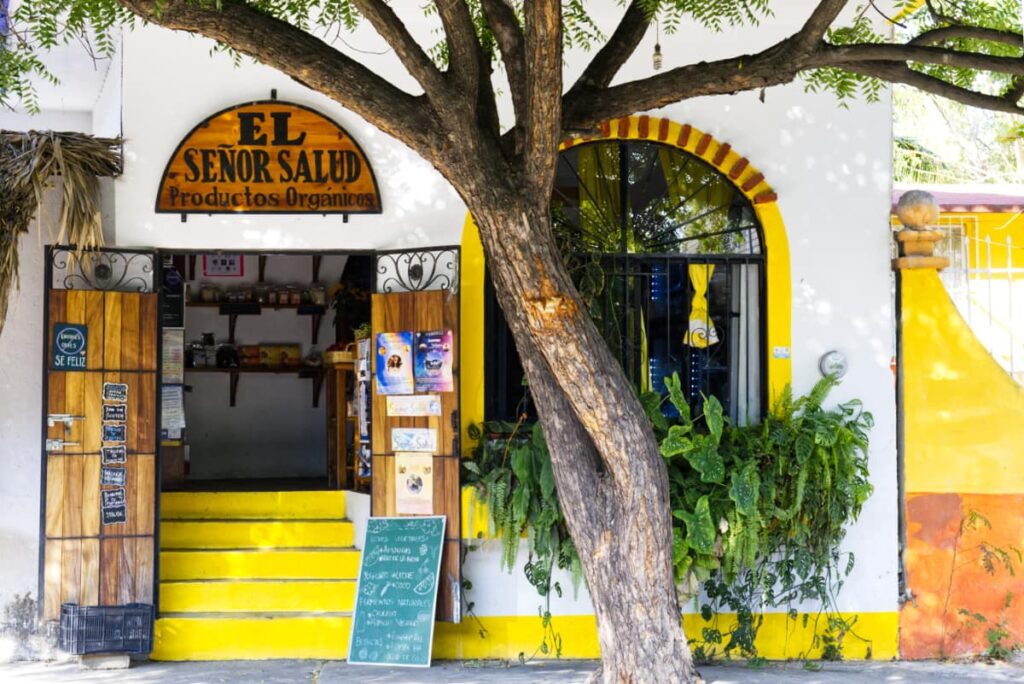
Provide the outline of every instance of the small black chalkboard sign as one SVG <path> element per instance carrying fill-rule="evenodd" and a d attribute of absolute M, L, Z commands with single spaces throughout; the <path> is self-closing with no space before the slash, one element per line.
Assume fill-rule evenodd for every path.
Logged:
<path fill-rule="evenodd" d="M 126 463 L 126 458 L 127 454 L 125 445 L 118 445 L 114 446 L 101 446 L 101 462 L 103 465 L 116 464 L 122 464 Z"/>
<path fill-rule="evenodd" d="M 446 519 L 443 515 L 393 518 L 369 518 L 361 563 L 348 657 L 348 663 L 417 667 L 430 667 L 438 582 Z"/>
<path fill-rule="evenodd" d="M 103 507 L 101 510 L 102 525 L 122 524 L 127 522 L 127 509 L 125 504 L 111 507 Z"/>
<path fill-rule="evenodd" d="M 101 480 L 100 484 L 103 486 L 126 486 L 126 469 L 122 467 L 110 466 L 102 466 L 101 471 Z"/>
<path fill-rule="evenodd" d="M 128 387 L 127 383 L 118 383 L 104 382 L 102 388 L 102 397 L 105 402 L 123 402 L 127 401 Z"/>
<path fill-rule="evenodd" d="M 103 525 L 126 523 L 127 519 L 127 511 L 125 491 L 125 487 L 115 487 L 115 488 L 101 490 L 101 520 Z"/>
<path fill-rule="evenodd" d="M 127 404 L 104 404 L 102 407 L 102 421 L 110 421 L 123 422 L 127 420 Z"/>
<path fill-rule="evenodd" d="M 122 424 L 104 424 L 102 428 L 102 441 L 107 442 L 120 442 L 122 443 L 126 441 L 126 425 Z"/>

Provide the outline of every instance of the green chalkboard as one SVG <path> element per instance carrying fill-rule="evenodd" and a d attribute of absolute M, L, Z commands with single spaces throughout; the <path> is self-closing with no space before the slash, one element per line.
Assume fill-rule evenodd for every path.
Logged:
<path fill-rule="evenodd" d="M 372 517 L 368 519 L 367 532 L 362 554 L 348 658 L 349 663 L 420 667 L 430 667 L 439 573 L 445 526 L 445 516 L 423 516 L 394 518 Z"/>

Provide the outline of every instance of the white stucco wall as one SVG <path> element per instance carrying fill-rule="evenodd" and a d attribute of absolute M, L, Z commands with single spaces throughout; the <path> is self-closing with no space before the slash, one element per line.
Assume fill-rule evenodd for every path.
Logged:
<path fill-rule="evenodd" d="M 44 238 L 40 238 L 39 225 L 34 221 L 29 232 L 20 236 L 19 257 L 20 288 L 11 294 L 6 320 L 0 336 L 0 463 L 4 463 L 4 475 L 0 480 L 0 559 L 0 609 L 17 594 L 30 593 L 37 597 L 40 518 L 40 490 L 43 412 L 42 403 L 44 276 Z M 49 191 L 43 216 L 53 216 L 58 209 L 54 191 Z"/>
<path fill-rule="evenodd" d="M 126 139 L 126 172 L 115 184 L 116 235 L 118 245 L 195 248 L 364 249 L 459 243 L 466 211 L 456 194 L 423 159 L 347 111 L 268 68 L 247 63 L 237 69 L 226 55 L 210 55 L 210 42 L 151 27 L 140 28 L 123 37 L 123 100 L 109 89 L 99 101 L 104 108 L 83 126 L 101 123 L 108 133 L 119 109 Z M 757 92 L 687 101 L 650 114 L 690 123 L 729 143 L 762 171 L 777 193 L 790 244 L 793 289 L 792 362 L 795 391 L 805 392 L 818 377 L 817 361 L 822 352 L 837 348 L 849 358 L 850 374 L 833 399 L 861 398 L 876 418 L 871 447 L 871 469 L 875 492 L 846 542 L 857 555 L 857 566 L 839 598 L 841 608 L 852 611 L 895 611 L 897 607 L 897 509 L 894 379 L 888 364 L 894 352 L 890 272 L 888 267 L 891 105 L 887 93 L 879 104 L 852 102 L 843 110 L 831 96 L 807 94 L 798 83 L 769 89 L 761 103 Z M 181 137 L 208 115 L 234 104 L 268 98 L 274 88 L 279 98 L 310 106 L 339 122 L 364 147 L 382 189 L 384 214 L 352 217 L 349 222 L 316 216 L 190 216 L 186 224 L 176 215 L 157 215 L 152 211 L 160 174 Z M 34 587 L 38 506 L 40 315 L 31 303 L 41 296 L 27 256 L 22 291 L 0 342 L 0 377 L 4 382 L 0 405 L 0 453 L 25 479 L 0 483 L 0 491 L 25 502 L 16 516 L 0 522 L 0 553 L 19 558 L 0 566 L 0 592 Z M 713 34 L 691 27 L 661 40 L 666 69 L 682 63 L 757 50 L 798 29 L 813 2 L 803 0 L 775 6 L 776 17 L 759 27 Z M 497 570 L 497 552 L 487 548 L 469 556 L 465 570 L 475 583 L 473 597 L 478 615 L 535 614 L 539 598 L 518 572 L 506 577 Z M 655 36 L 649 35 L 620 74 L 620 80 L 648 75 Z M 359 54 L 360 61 L 412 88 L 393 54 Z M 366 27 L 344 40 L 362 50 L 381 51 L 382 41 Z M 431 41 L 431 23 L 414 7 L 402 8 L 418 36 Z M 563 614 L 590 610 L 585 594 L 574 604 L 569 590 L 556 609 Z M 599 13 L 601 26 L 610 34 L 621 8 L 608 1 L 609 11 Z M 567 83 L 579 72 L 586 55 L 567 54 Z M 0 112 L 0 127 L 11 127 Z"/>

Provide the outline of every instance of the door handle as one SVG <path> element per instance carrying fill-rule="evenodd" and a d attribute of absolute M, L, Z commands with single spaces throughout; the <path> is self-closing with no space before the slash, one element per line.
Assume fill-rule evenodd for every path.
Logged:
<path fill-rule="evenodd" d="M 74 420 L 84 420 L 84 416 L 81 416 L 69 414 L 49 414 L 47 417 L 47 426 L 52 428 L 58 423 L 63 423 L 66 429 L 70 429 L 72 427 Z"/>
<path fill-rule="evenodd" d="M 46 452 L 61 451 L 68 446 L 80 446 L 80 442 L 70 441 L 65 441 L 61 439 L 46 439 Z"/>

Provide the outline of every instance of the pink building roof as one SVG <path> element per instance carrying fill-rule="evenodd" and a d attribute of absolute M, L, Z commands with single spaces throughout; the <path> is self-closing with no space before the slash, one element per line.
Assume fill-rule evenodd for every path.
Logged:
<path fill-rule="evenodd" d="M 1024 184 L 920 184 L 898 183 L 893 186 L 891 202 L 893 211 L 901 195 L 911 189 L 924 190 L 932 194 L 943 212 L 983 213 L 1010 213 L 1024 211 Z"/>

